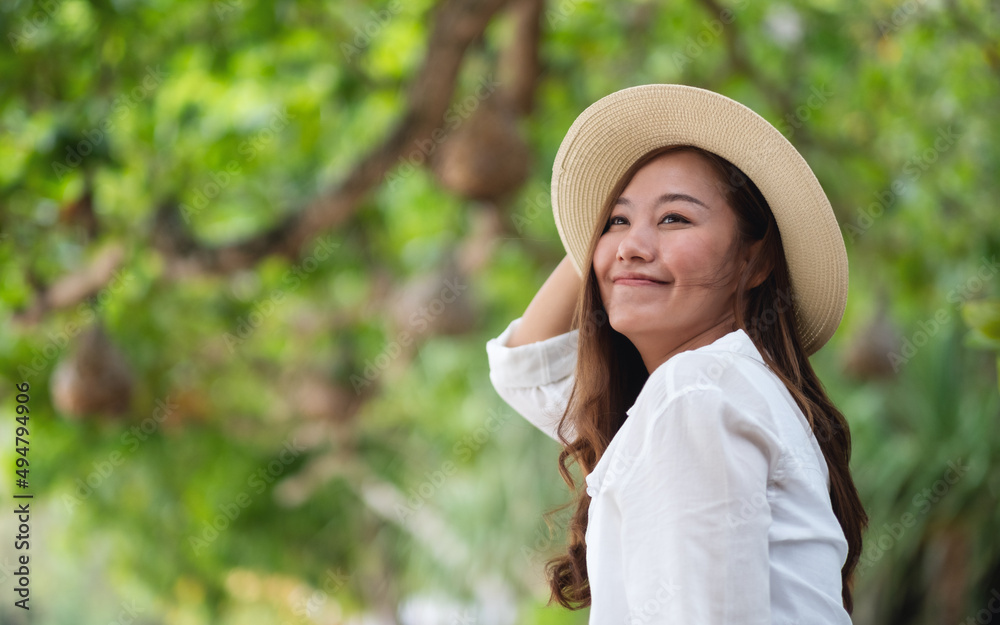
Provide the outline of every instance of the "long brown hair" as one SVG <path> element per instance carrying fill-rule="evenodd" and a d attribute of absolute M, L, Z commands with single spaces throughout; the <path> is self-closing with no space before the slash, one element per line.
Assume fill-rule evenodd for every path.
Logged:
<path fill-rule="evenodd" d="M 862 548 L 862 534 L 869 521 L 850 474 L 851 438 L 847 421 L 828 396 L 811 366 L 797 332 L 790 278 L 777 225 L 767 202 L 753 181 L 725 158 L 691 145 L 657 147 L 637 160 L 621 178 L 608 197 L 597 224 L 606 224 L 615 202 L 639 168 L 655 158 L 673 151 L 692 151 L 704 157 L 714 168 L 737 221 L 732 257 L 741 257 L 755 241 L 763 241 L 739 275 L 733 313 L 737 326 L 749 335 L 772 371 L 781 379 L 809 422 L 829 467 L 831 503 L 850 547 L 842 572 L 842 599 L 846 612 L 853 613 L 853 576 Z M 596 228 L 590 240 L 588 273 L 576 305 L 573 328 L 580 329 L 575 380 L 568 405 L 557 430 L 564 447 L 558 458 L 559 472 L 572 490 L 577 490 L 576 509 L 568 524 L 568 552 L 548 561 L 546 568 L 553 600 L 569 609 L 589 607 L 591 597 L 587 571 L 585 537 L 590 499 L 584 488 L 577 489 L 566 461 L 575 461 L 585 474 L 590 474 L 626 418 L 626 411 L 635 401 L 649 375 L 640 354 L 628 338 L 614 330 L 608 322 L 591 260 L 602 231 Z M 577 436 L 572 442 L 565 437 L 569 426 Z M 545 517 L 572 505 L 571 501 L 551 511 Z M 761 275 L 768 276 L 754 288 Z"/>

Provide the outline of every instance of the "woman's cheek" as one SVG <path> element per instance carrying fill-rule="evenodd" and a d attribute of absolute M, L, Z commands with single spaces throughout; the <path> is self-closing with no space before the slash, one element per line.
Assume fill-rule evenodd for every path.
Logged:
<path fill-rule="evenodd" d="M 668 250 L 664 250 L 664 257 L 667 263 L 677 274 L 681 274 L 687 277 L 696 277 L 708 275 L 717 267 L 722 253 L 714 241 L 707 240 L 703 237 L 695 236 L 692 232 L 691 236 L 678 237 Z"/>

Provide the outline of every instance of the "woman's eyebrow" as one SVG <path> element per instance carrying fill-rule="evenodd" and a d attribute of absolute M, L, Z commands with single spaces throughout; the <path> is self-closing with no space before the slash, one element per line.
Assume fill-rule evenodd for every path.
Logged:
<path fill-rule="evenodd" d="M 667 193 L 658 197 L 652 208 L 655 208 L 661 204 L 676 201 L 682 201 L 692 203 L 706 209 L 710 209 L 707 205 L 695 197 L 681 193 Z M 627 198 L 623 197 L 619 197 L 615 203 L 616 206 L 623 205 L 630 207 L 634 206 L 632 202 Z"/>

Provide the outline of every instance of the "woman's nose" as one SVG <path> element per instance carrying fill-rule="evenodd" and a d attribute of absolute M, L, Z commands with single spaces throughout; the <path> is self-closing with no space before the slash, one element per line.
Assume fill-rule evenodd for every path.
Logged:
<path fill-rule="evenodd" d="M 648 261 L 652 259 L 655 246 L 655 228 L 644 224 L 630 224 L 619 244 L 618 251 L 618 261 L 634 260 Z"/>

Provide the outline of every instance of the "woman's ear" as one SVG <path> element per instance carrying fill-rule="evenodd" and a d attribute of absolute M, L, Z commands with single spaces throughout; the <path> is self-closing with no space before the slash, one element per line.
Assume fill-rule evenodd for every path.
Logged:
<path fill-rule="evenodd" d="M 742 270 L 752 262 L 756 261 L 757 266 L 747 285 L 748 289 L 756 288 L 770 275 L 772 268 L 771 258 L 762 258 L 761 251 L 763 243 L 763 238 L 751 244 L 746 255 L 743 260 Z"/>

